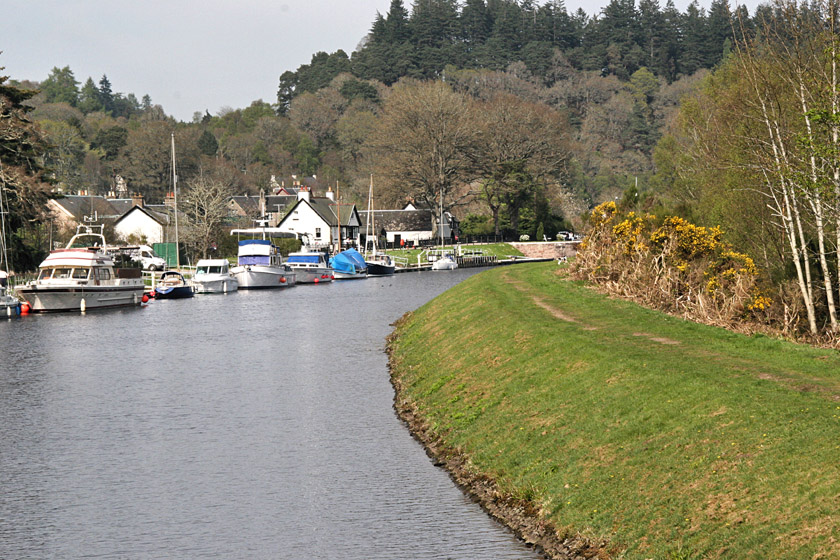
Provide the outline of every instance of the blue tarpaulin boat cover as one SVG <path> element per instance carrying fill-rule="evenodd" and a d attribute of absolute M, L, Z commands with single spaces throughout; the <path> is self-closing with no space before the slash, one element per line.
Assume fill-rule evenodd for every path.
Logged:
<path fill-rule="evenodd" d="M 367 266 L 363 257 L 359 252 L 354 249 L 349 249 L 337 254 L 330 259 L 330 265 L 334 270 L 347 273 L 358 273 L 366 270 Z"/>

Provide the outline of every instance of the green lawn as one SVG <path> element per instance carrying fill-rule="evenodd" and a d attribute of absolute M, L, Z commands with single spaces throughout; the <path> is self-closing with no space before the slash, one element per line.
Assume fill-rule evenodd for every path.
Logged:
<path fill-rule="evenodd" d="M 750 337 L 685 321 L 602 296 L 568 279 L 556 264 L 544 263 L 491 269 L 473 277 L 424 306 L 399 326 L 391 361 L 407 397 L 414 401 L 435 431 L 451 445 L 463 451 L 478 470 L 491 476 L 512 496 L 528 496 L 561 531 L 609 541 L 618 558 L 840 558 L 840 354 L 759 336 Z"/>

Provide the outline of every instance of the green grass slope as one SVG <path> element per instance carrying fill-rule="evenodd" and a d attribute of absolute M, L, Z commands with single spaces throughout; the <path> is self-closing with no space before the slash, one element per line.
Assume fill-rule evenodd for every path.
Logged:
<path fill-rule="evenodd" d="M 562 533 L 606 540 L 614 558 L 840 558 L 840 354 L 759 336 L 750 337 L 681 320 L 622 301 L 609 299 L 567 279 L 555 263 L 494 268 L 471 278 L 418 310 L 400 324 L 391 345 L 393 372 L 401 397 L 413 402 L 431 430 L 468 457 L 472 468 L 493 478 L 507 495 L 527 498 Z"/>

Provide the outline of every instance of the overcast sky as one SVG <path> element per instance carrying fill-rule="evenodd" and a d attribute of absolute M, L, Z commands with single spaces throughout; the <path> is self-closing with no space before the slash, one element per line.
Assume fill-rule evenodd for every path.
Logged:
<path fill-rule="evenodd" d="M 140 99 L 145 94 L 179 120 L 190 121 L 195 112 L 216 114 L 225 107 L 244 108 L 257 98 L 274 104 L 280 75 L 309 62 L 317 51 L 333 52 L 342 48 L 349 56 L 370 28 L 377 11 L 385 15 L 391 0 L 245 0 L 239 3 L 226 0 L 9 0 L 0 20 L 0 65 L 12 79 L 43 81 L 54 67 L 70 67 L 81 86 L 91 76 L 96 84 L 106 74 L 114 92 L 133 93 Z M 598 13 L 609 0 L 568 0 L 565 4 L 570 13 L 580 7 L 590 15 Z M 684 12 L 689 0 L 674 0 L 678 9 Z M 711 0 L 702 0 L 701 6 L 707 7 Z M 411 0 L 404 0 L 404 5 L 410 9 Z M 747 2 L 752 14 L 754 4 Z"/>

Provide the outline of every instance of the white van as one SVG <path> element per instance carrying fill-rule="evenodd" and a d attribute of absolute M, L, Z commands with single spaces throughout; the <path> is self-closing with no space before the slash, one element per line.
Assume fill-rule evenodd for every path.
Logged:
<path fill-rule="evenodd" d="M 141 262 L 143 269 L 151 271 L 165 270 L 166 266 L 166 261 L 155 253 L 152 248 L 146 245 L 140 245 L 132 254 L 132 260 L 136 262 Z"/>

